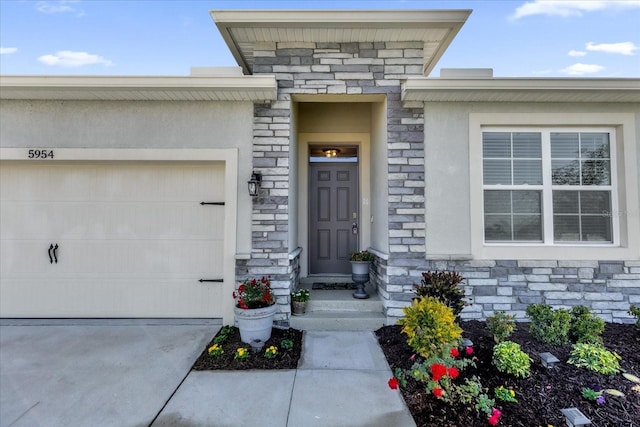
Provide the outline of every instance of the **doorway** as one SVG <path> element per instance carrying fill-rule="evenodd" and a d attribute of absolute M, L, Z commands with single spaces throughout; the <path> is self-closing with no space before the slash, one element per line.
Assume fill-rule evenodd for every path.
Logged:
<path fill-rule="evenodd" d="M 349 274 L 351 270 L 349 260 L 350 253 L 357 250 L 360 230 L 360 218 L 358 202 L 359 182 L 359 173 L 357 147 L 344 147 L 340 149 L 311 147 L 309 170 L 309 274 Z M 322 156 L 313 156 L 320 150 L 328 154 Z"/>

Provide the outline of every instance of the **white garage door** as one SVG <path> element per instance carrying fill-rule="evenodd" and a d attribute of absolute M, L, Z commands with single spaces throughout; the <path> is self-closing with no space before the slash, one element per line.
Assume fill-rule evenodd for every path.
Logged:
<path fill-rule="evenodd" d="M 220 284 L 200 281 L 222 278 L 224 206 L 199 204 L 224 201 L 224 163 L 130 162 L 113 163 L 103 162 L 30 163 L 4 161 L 0 166 L 0 316 L 5 317 L 221 317 L 223 297 Z"/>

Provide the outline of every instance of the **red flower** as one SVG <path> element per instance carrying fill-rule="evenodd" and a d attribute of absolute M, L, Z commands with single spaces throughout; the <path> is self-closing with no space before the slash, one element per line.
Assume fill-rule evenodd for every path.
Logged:
<path fill-rule="evenodd" d="M 499 417 L 494 415 L 488 418 L 488 423 L 491 425 L 497 425 L 499 421 Z"/>
<path fill-rule="evenodd" d="M 467 355 L 469 355 L 473 354 L 473 347 L 466 347 L 466 349 L 465 350 Z"/>
<path fill-rule="evenodd" d="M 454 348 L 456 347 L 452 348 L 451 348 L 450 352 L 451 356 L 455 358 L 459 356 L 459 353 L 458 348 Z"/>
<path fill-rule="evenodd" d="M 243 284 L 241 284 L 238 289 L 239 293 L 244 293 L 246 288 L 247 287 Z"/>
<path fill-rule="evenodd" d="M 437 387 L 433 389 L 433 393 L 436 397 L 440 398 L 443 394 L 443 390 L 440 388 Z"/>
<path fill-rule="evenodd" d="M 431 370 L 433 377 L 433 381 L 439 381 L 443 376 L 447 374 L 447 369 L 445 365 L 435 363 L 431 365 Z"/>
<path fill-rule="evenodd" d="M 397 378 L 393 377 L 388 381 L 388 386 L 393 390 L 399 389 L 398 388 L 399 382 Z"/>
<path fill-rule="evenodd" d="M 459 370 L 455 367 L 451 367 L 449 368 L 448 369 L 448 376 L 452 379 L 454 379 L 458 377 L 459 375 Z"/>

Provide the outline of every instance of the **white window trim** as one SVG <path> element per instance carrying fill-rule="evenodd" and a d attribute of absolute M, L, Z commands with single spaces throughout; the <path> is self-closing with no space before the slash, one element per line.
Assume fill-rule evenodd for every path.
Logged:
<path fill-rule="evenodd" d="M 501 127 L 483 126 L 480 132 L 536 132 L 541 134 L 542 162 L 542 176 L 543 181 L 541 185 L 501 185 L 483 184 L 483 190 L 521 190 L 542 191 L 542 210 L 543 242 L 516 241 L 510 242 L 500 242 L 486 241 L 483 234 L 483 243 L 488 246 L 516 245 L 569 246 L 582 246 L 611 247 L 620 245 L 619 219 L 617 215 L 612 215 L 612 242 L 554 242 L 553 229 L 553 190 L 558 189 L 580 191 L 594 191 L 598 190 L 609 191 L 611 195 L 611 212 L 619 212 L 617 189 L 617 174 L 616 149 L 617 141 L 615 128 L 609 127 L 561 127 L 549 126 L 531 127 L 509 126 Z M 553 185 L 551 179 L 551 166 L 550 135 L 554 132 L 573 132 L 580 133 L 593 132 L 610 133 L 610 165 L 611 181 L 610 185 L 584 186 Z M 484 231 L 484 198 L 482 208 L 483 227 Z M 481 197 L 485 196 L 483 191 Z"/>
<path fill-rule="evenodd" d="M 578 259 L 582 260 L 593 259 L 603 260 L 612 259 L 636 259 L 640 257 L 640 230 L 638 192 L 638 164 L 635 121 L 634 115 L 629 113 L 609 113 L 561 114 L 545 113 L 535 114 L 507 113 L 470 113 L 469 118 L 469 153 L 471 222 L 471 246 L 473 259 Z M 545 235 L 545 243 L 484 243 L 484 232 L 482 162 L 482 131 L 495 130 L 497 128 L 504 131 L 534 129 L 545 131 L 551 128 L 560 128 L 564 130 L 613 130 L 612 137 L 612 193 L 614 243 L 599 244 L 595 243 L 553 243 L 553 235 L 549 241 Z M 543 153 L 543 168 L 550 166 L 550 153 Z M 549 200 L 543 200 L 545 209 L 552 208 Z"/>

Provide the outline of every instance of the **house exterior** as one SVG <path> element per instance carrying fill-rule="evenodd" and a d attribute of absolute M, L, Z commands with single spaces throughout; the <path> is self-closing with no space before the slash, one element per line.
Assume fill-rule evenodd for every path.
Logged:
<path fill-rule="evenodd" d="M 278 323 L 289 324 L 289 295 L 304 277 L 349 274 L 348 252 L 367 248 L 377 257 L 371 267 L 370 290 L 380 295 L 388 324 L 400 318 L 422 271 L 456 269 L 467 279 L 466 290 L 472 304 L 464 309 L 462 318 L 483 318 L 500 309 L 523 317 L 527 304 L 585 305 L 610 322 L 629 321 L 628 306 L 640 302 L 640 79 L 494 78 L 487 69 L 443 70 L 438 78 L 429 75 L 472 11 L 214 11 L 210 12 L 239 67 L 196 68 L 186 77 L 0 76 L 1 317 L 220 317 L 225 324 L 233 321 L 232 291 L 239 280 L 269 274 L 279 302 Z M 250 197 L 246 183 L 255 172 L 260 176 L 258 195 Z"/>

